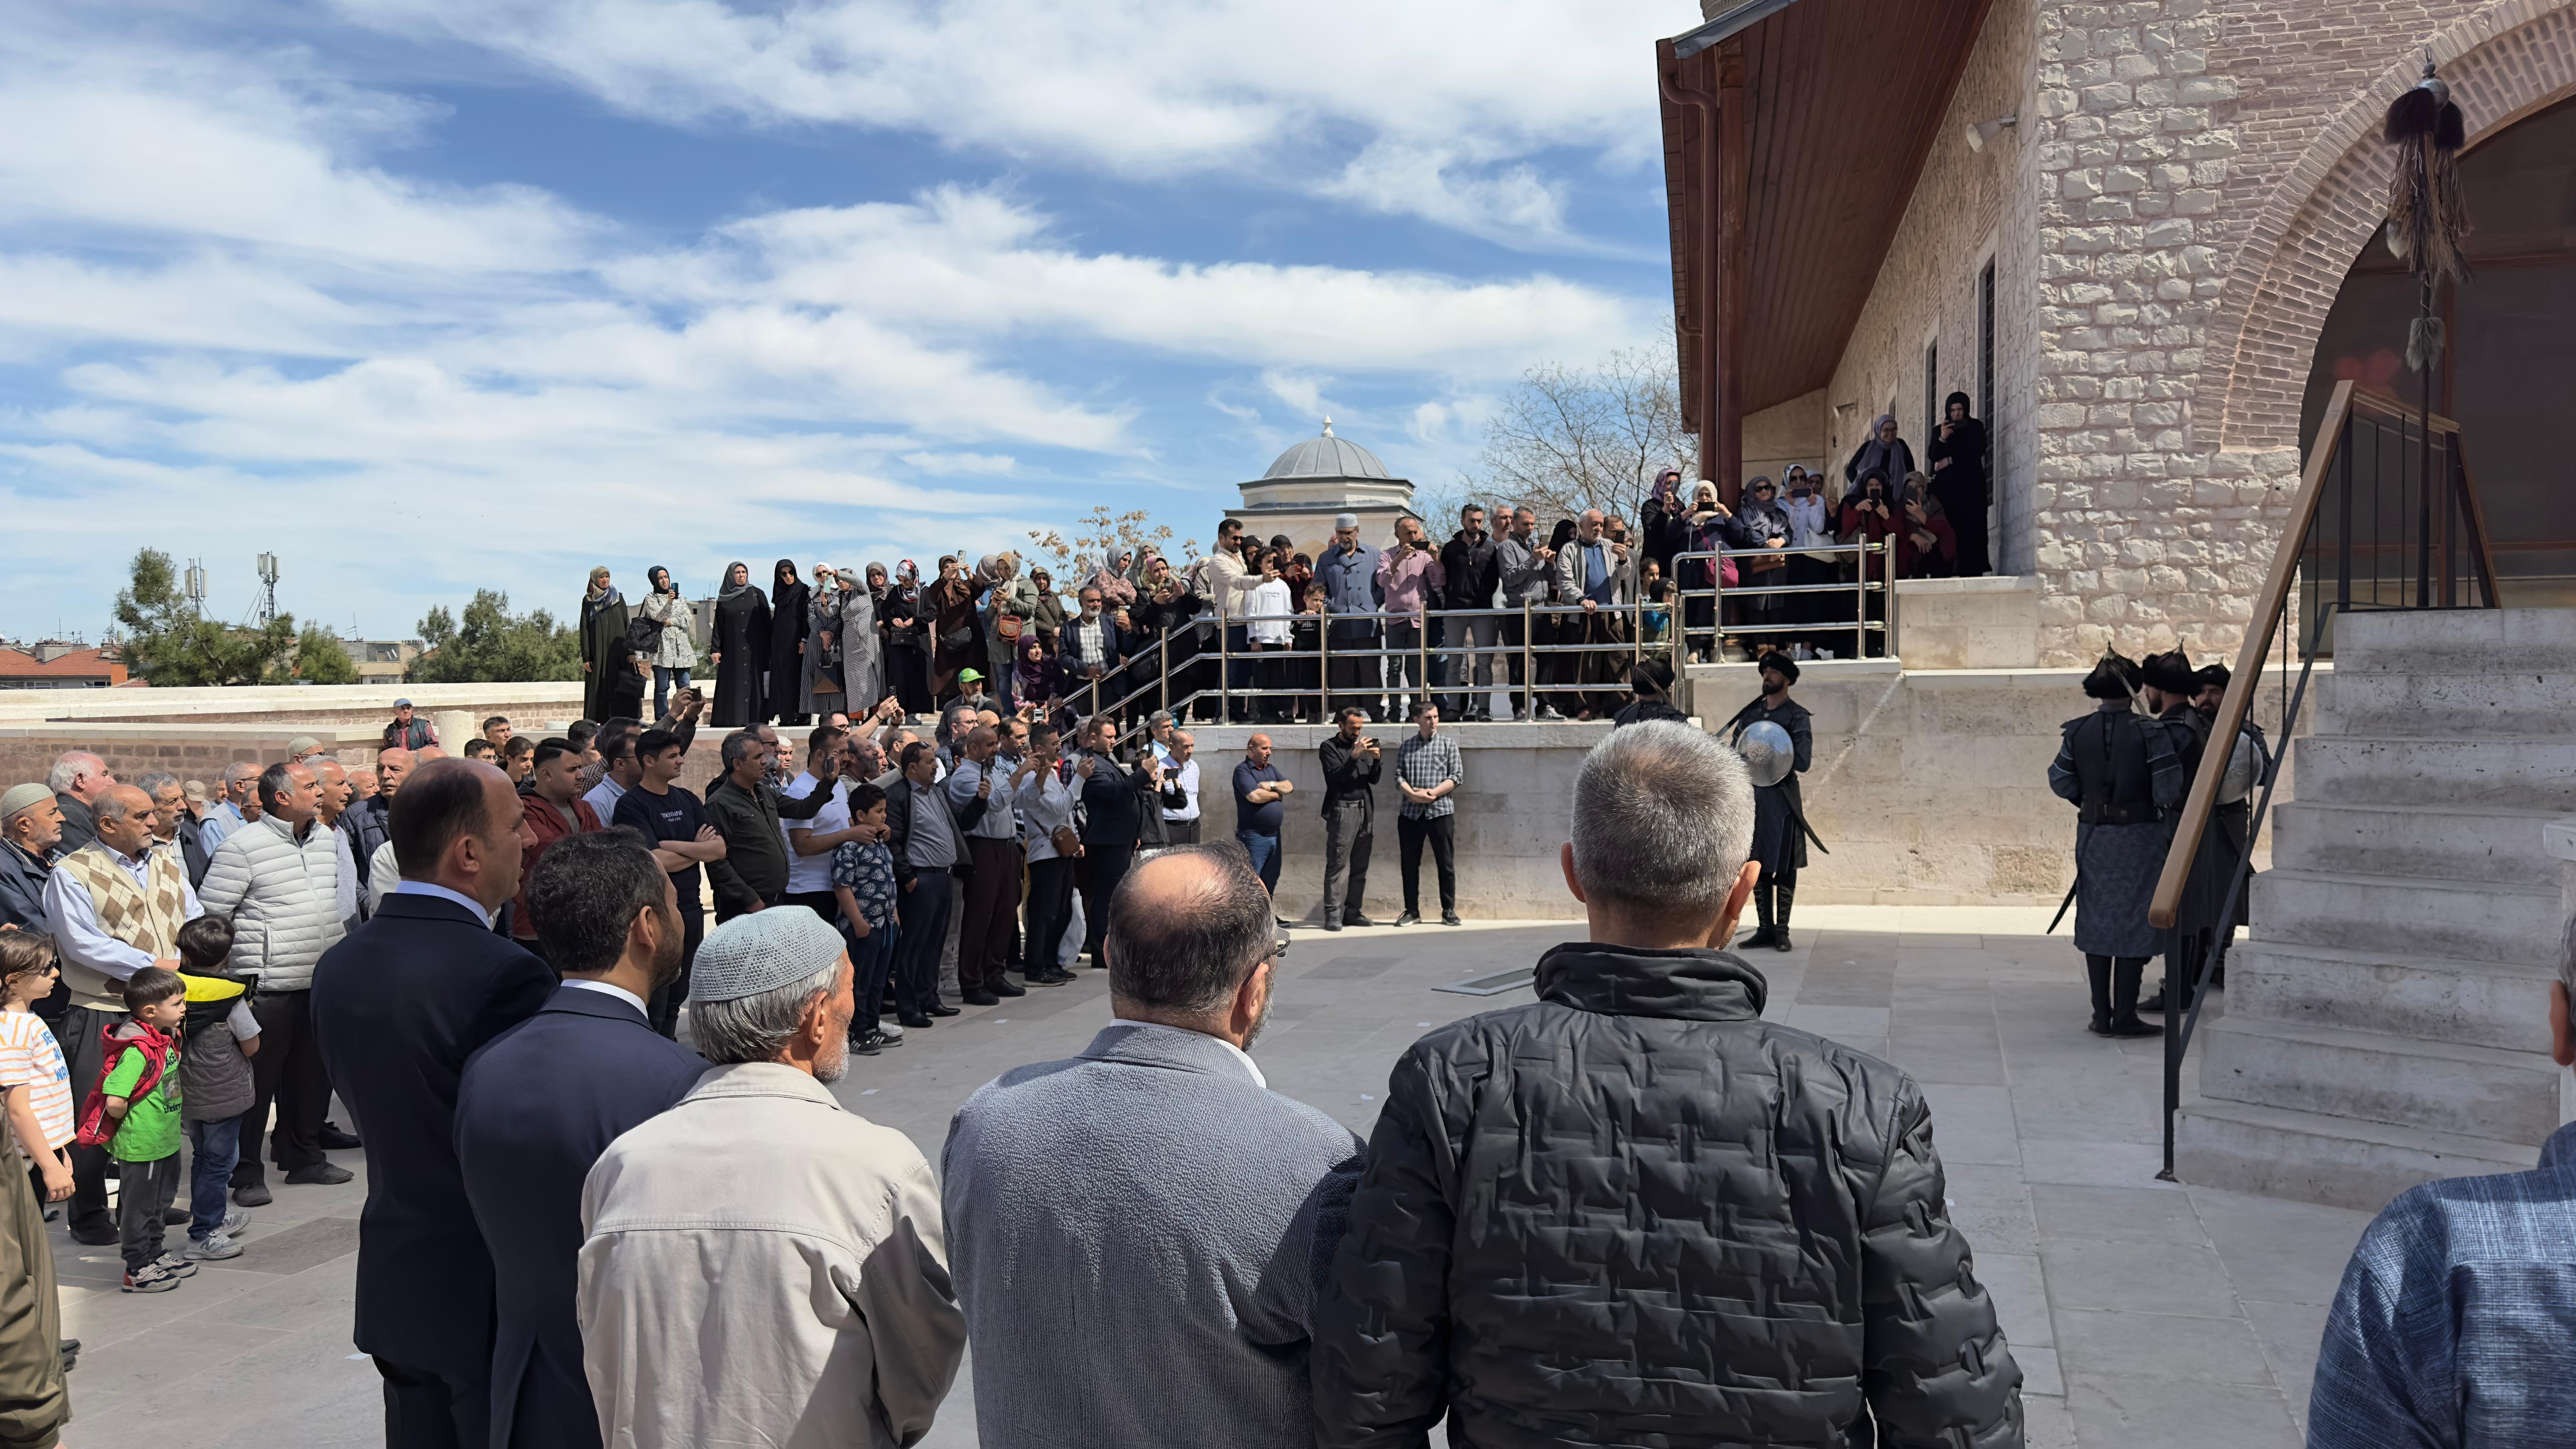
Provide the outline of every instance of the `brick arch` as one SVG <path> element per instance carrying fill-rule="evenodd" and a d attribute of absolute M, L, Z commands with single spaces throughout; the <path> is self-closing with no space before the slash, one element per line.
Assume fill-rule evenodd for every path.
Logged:
<path fill-rule="evenodd" d="M 2389 168 L 2377 129 L 2390 101 L 2419 78 L 2420 62 L 2411 59 L 2392 67 L 2331 121 L 2267 199 L 2236 255 L 2208 335 L 2209 362 L 2195 386 L 2194 415 L 2215 425 L 2201 444 L 2233 451 L 2299 447 L 2302 397 L 2323 324 L 2351 265 L 2384 220 Z M 2576 91 L 2576 0 L 2506 0 L 2436 35 L 2429 47 L 2465 113 L 2471 145 Z"/>

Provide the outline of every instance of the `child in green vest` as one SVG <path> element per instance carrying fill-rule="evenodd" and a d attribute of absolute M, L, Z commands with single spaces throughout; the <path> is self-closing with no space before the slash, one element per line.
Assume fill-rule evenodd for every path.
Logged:
<path fill-rule="evenodd" d="M 185 1016 L 185 984 L 177 974 L 159 966 L 138 969 L 124 986 L 124 1000 L 133 1019 L 108 1030 L 107 1062 L 99 1086 L 106 1121 L 115 1125 L 107 1146 L 119 1167 L 119 1211 L 127 1292 L 165 1292 L 197 1268 L 163 1251 L 165 1204 L 174 1197 L 182 1127 L 179 1028 Z"/>

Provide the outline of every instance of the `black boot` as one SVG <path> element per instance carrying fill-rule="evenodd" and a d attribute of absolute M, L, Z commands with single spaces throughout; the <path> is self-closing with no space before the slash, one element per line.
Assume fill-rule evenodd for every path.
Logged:
<path fill-rule="evenodd" d="M 2111 1027 L 2106 1034 L 2115 1037 L 2142 1037 L 2162 1035 L 2160 1027 L 2140 1021 L 2135 1003 L 2146 963 L 2145 958 L 2120 958 L 2113 963 Z"/>
<path fill-rule="evenodd" d="M 2106 1036 L 2111 1035 L 2112 1019 L 2112 963 L 2109 957 L 2097 954 L 2087 954 L 2085 960 L 2091 1003 L 2091 1017 L 2088 1030 L 2097 1035 Z"/>
<path fill-rule="evenodd" d="M 1757 913 L 1758 925 L 1754 932 L 1736 944 L 1739 949 L 1751 949 L 1771 944 L 1775 934 L 1773 899 L 1774 883 L 1768 880 L 1758 880 L 1753 892 L 1753 898 Z"/>
<path fill-rule="evenodd" d="M 1776 883 L 1776 922 L 1771 931 L 1770 943 L 1776 951 L 1787 952 L 1793 949 L 1788 927 L 1794 899 L 1795 885 L 1793 876 L 1785 876 Z"/>

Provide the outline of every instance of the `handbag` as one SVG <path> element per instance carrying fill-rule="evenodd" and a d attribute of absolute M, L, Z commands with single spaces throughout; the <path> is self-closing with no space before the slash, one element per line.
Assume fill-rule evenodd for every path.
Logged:
<path fill-rule="evenodd" d="M 995 629 L 999 638 L 1005 641 L 1016 641 L 1022 636 L 1024 625 L 1022 618 L 1016 615 L 1004 615 L 997 619 Z"/>
<path fill-rule="evenodd" d="M 1783 569 L 1786 565 L 1786 559 L 1783 553 L 1775 550 L 1762 556 L 1747 560 L 1743 566 L 1744 572 L 1755 574 L 1767 573 Z"/>
<path fill-rule="evenodd" d="M 974 642 L 975 633 L 971 626 L 962 626 L 947 632 L 940 636 L 942 646 L 951 650 L 964 650 Z"/>
<path fill-rule="evenodd" d="M 625 636 L 624 645 L 627 653 L 644 655 L 649 659 L 657 655 L 665 624 L 638 613 L 631 618 Z"/>

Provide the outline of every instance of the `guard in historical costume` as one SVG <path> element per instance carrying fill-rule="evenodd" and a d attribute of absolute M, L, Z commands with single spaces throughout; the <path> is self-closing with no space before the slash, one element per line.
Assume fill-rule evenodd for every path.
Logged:
<path fill-rule="evenodd" d="M 2121 1038 L 2155 1035 L 2159 1029 L 2138 1019 L 2138 994 L 2146 960 L 2164 949 L 2165 935 L 2149 923 L 2148 910 L 2173 832 L 2172 818 L 2189 784 L 2167 730 L 2134 711 L 2141 673 L 2137 664 L 2113 652 L 2102 659 L 2084 681 L 2084 692 L 2098 703 L 2093 712 L 2063 725 L 2061 748 L 2049 771 L 2050 789 L 2079 809 L 2076 837 L 2075 943 L 2086 959 L 2092 1009 L 2091 1032 Z"/>
<path fill-rule="evenodd" d="M 1805 817 L 1799 778 L 1812 764 L 1812 721 L 1810 712 L 1790 698 L 1788 691 L 1799 675 L 1799 665 L 1787 655 L 1776 651 L 1765 654 L 1758 663 L 1764 692 L 1737 712 L 1726 726 L 1731 742 L 1755 764 L 1747 746 L 1748 731 L 1758 724 L 1771 724 L 1787 737 L 1789 762 L 1772 783 L 1755 774 L 1756 817 L 1752 858 L 1763 867 L 1755 889 L 1758 928 L 1738 945 L 1746 949 L 1766 945 L 1783 952 L 1793 949 L 1788 927 L 1795 896 L 1797 873 L 1807 862 L 1807 844 L 1815 836 Z"/>
<path fill-rule="evenodd" d="M 2141 692 L 2155 724 L 2166 732 L 2181 772 L 2181 793 L 2169 810 L 2177 823 L 2208 744 L 2210 721 L 2191 706 L 2200 686 L 2186 653 L 2179 649 L 2149 656 L 2140 662 Z M 2218 936 L 2218 917 L 2227 881 L 2227 860 L 2221 840 L 2221 828 L 2215 816 L 2203 831 L 2178 903 L 2170 939 L 2173 956 L 2180 961 L 2185 992 L 2196 984 Z M 2164 987 L 2138 1009 L 2148 1012 L 2162 1013 L 2170 1000 L 2179 1009 L 2188 1001 L 2174 1001 L 2170 973 Z"/>
<path fill-rule="evenodd" d="M 2211 828 L 2218 842 L 2218 888 L 2223 894 L 2250 847 L 2251 794 L 2271 779 L 2275 764 L 2264 732 L 2249 713 L 2242 723 L 2219 788 Z M 2194 709 L 2213 726 L 2232 674 L 2226 666 L 2213 663 L 2196 671 Z M 2251 878 L 2238 895 L 2230 928 L 2250 925 Z M 2224 987 L 2224 967 L 2221 963 L 2214 984 Z"/>

